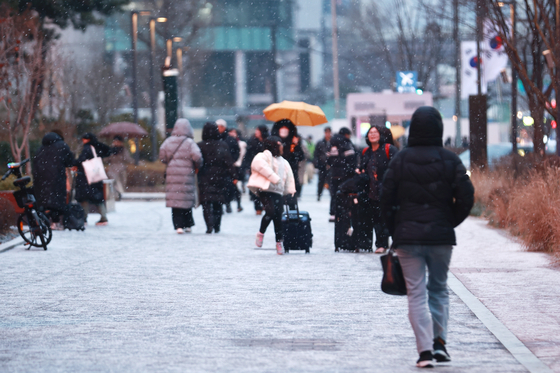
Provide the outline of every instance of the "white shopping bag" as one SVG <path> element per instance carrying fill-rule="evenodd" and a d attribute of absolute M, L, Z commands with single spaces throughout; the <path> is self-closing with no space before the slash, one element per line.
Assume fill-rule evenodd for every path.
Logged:
<path fill-rule="evenodd" d="M 94 158 L 82 162 L 82 165 L 89 185 L 108 179 L 103 165 L 102 158 L 97 157 L 95 149 L 92 145 L 91 147 L 94 157 Z"/>

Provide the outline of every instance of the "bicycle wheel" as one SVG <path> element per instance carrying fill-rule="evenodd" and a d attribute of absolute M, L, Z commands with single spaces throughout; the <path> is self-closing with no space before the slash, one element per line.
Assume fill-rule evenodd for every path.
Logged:
<path fill-rule="evenodd" d="M 52 238 L 52 230 L 50 229 L 48 217 L 41 213 L 36 214 L 40 218 L 36 220 L 31 214 L 31 222 L 28 216 L 24 213 L 19 216 L 17 223 L 18 232 L 25 242 L 31 246 L 38 247 L 43 247 L 46 251 L 46 247 Z"/>

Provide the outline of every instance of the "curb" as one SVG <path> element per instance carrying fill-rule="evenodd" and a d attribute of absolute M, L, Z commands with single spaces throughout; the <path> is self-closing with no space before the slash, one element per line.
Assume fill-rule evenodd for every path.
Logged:
<path fill-rule="evenodd" d="M 123 193 L 121 197 L 121 201 L 137 201 L 141 200 L 148 201 L 154 201 L 165 200 L 165 193 L 157 193 L 159 192 L 153 193 L 131 192 L 125 192 L 127 193 Z"/>
<path fill-rule="evenodd" d="M 0 253 L 3 253 L 14 248 L 19 245 L 23 244 L 25 242 L 20 238 L 14 238 L 14 239 L 5 243 L 1 244 L 0 245 Z"/>
<path fill-rule="evenodd" d="M 535 355 L 477 298 L 474 294 L 470 292 L 466 286 L 450 271 L 448 279 L 448 286 L 467 306 L 514 357 L 520 363 L 531 373 L 554 373 L 551 369 Z"/>

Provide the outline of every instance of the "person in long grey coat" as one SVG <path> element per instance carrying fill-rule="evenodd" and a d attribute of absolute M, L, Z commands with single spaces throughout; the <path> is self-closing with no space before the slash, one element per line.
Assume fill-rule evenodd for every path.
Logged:
<path fill-rule="evenodd" d="M 192 215 L 192 209 L 195 204 L 196 198 L 196 188 L 195 177 L 197 170 L 201 168 L 203 163 L 202 155 L 200 149 L 193 139 L 193 130 L 188 119 L 180 118 L 175 123 L 174 128 L 170 137 L 166 139 L 160 148 L 159 156 L 161 161 L 167 165 L 166 176 L 166 207 L 172 207 L 172 218 L 174 227 L 179 235 L 185 232 L 190 232 L 194 222 Z"/>

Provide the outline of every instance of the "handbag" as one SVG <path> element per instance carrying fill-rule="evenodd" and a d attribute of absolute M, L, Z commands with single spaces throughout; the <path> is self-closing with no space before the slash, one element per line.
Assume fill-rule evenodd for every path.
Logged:
<path fill-rule="evenodd" d="M 97 156 L 95 149 L 92 145 L 91 147 L 94 157 L 81 163 L 89 185 L 108 179 L 107 175 L 105 171 L 103 163 L 102 158 Z"/>
<path fill-rule="evenodd" d="M 381 290 L 385 293 L 391 295 L 406 295 L 407 293 L 406 284 L 400 263 L 397 254 L 395 253 L 393 244 L 387 254 L 381 256 L 380 258 L 383 270 L 383 275 L 381 283 Z"/>

